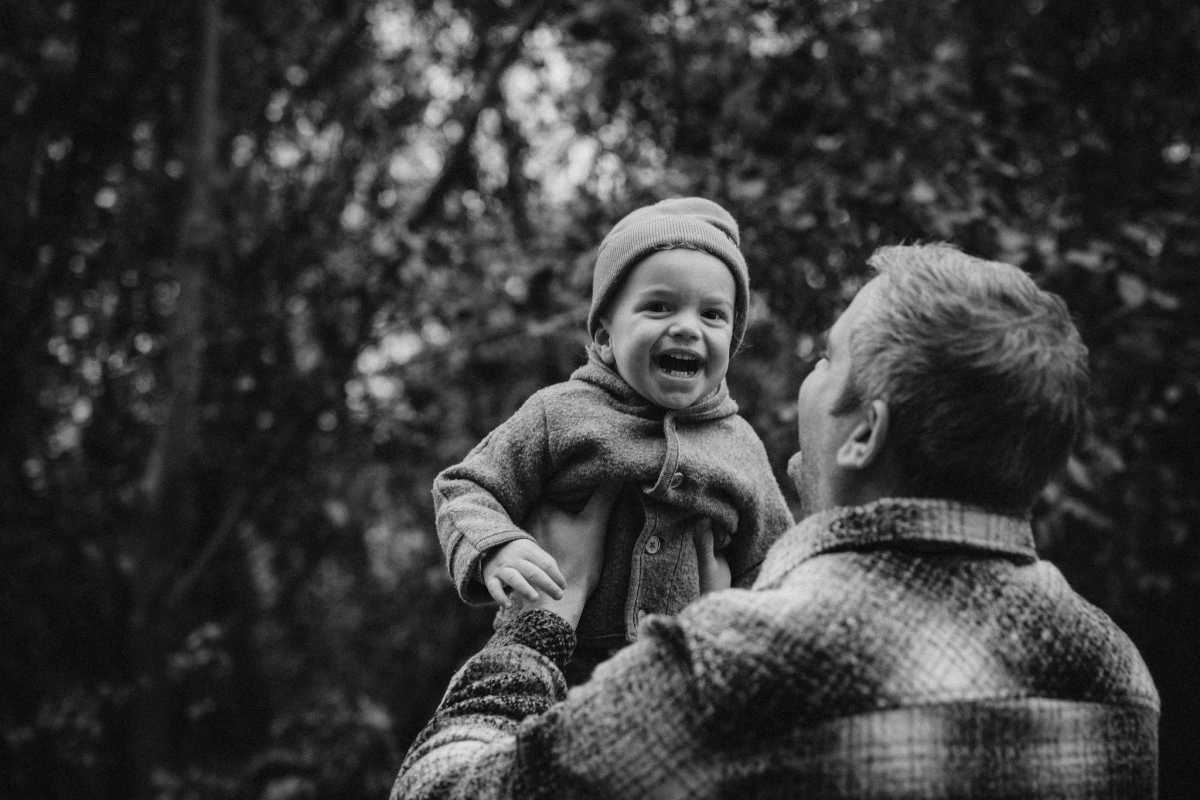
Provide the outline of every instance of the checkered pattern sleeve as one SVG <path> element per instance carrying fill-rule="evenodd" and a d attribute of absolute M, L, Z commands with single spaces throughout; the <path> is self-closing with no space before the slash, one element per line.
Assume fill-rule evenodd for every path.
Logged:
<path fill-rule="evenodd" d="M 456 674 L 434 718 L 404 760 L 391 799 L 495 798 L 640 797 L 655 791 L 667 791 L 664 796 L 687 796 L 685 787 L 663 785 L 703 775 L 687 765 L 699 762 L 704 751 L 695 735 L 697 706 L 687 700 L 693 690 L 688 650 L 677 623 L 667 618 L 652 618 L 639 641 L 599 667 L 593 680 L 564 697 L 564 683 L 553 659 L 557 632 L 548 612 L 530 612 L 509 623 Z M 545 648 L 543 653 L 521 640 Z"/>

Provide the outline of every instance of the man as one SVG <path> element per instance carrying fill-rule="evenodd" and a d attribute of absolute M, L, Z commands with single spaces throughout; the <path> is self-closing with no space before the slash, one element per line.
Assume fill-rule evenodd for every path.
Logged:
<path fill-rule="evenodd" d="M 1086 352 L 1063 304 L 1014 267 L 973 258 L 945 245 L 882 248 L 870 259 L 877 272 L 831 329 L 827 353 L 803 383 L 798 398 L 800 452 L 789 467 L 808 515 L 770 549 L 754 588 L 709 594 L 674 617 L 649 617 L 636 643 L 598 667 L 592 680 L 566 694 L 559 667 L 569 658 L 582 600 L 597 578 L 598 554 L 569 550 L 588 538 L 562 532 L 603 522 L 605 499 L 596 499 L 578 520 L 557 517 L 543 532 L 573 588 L 510 621 L 454 678 L 440 708 L 403 763 L 393 797 L 658 797 L 1153 797 L 1156 791 L 1158 695 L 1136 648 L 1103 613 L 1072 592 L 1058 571 L 1035 555 L 1027 512 L 1050 474 L 1062 465 L 1082 420 L 1086 386 Z"/>

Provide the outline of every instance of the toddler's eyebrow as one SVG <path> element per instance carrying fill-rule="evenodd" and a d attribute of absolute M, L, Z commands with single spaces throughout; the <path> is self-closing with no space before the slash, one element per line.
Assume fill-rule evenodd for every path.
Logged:
<path fill-rule="evenodd" d="M 653 284 L 641 288 L 640 291 L 642 295 L 674 294 L 678 294 L 679 290 L 675 287 L 668 284 Z"/>

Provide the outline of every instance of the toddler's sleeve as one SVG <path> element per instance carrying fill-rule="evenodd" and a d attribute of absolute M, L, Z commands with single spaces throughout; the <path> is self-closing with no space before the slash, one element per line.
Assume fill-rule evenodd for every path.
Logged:
<path fill-rule="evenodd" d="M 487 552 L 510 541 L 531 536 L 520 527 L 538 500 L 550 472 L 549 444 L 543 399 L 536 393 L 511 417 L 491 432 L 460 462 L 443 470 L 434 480 L 432 491 L 439 542 L 445 555 L 450 575 L 461 597 L 467 602 L 482 604 L 491 601 L 481 580 L 481 564 Z"/>

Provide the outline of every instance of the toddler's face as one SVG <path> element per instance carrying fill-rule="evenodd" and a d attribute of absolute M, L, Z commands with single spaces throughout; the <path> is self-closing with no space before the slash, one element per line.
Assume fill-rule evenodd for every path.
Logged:
<path fill-rule="evenodd" d="M 685 249 L 657 251 L 633 267 L 600 324 L 595 337 L 602 359 L 611 366 L 644 398 L 667 409 L 683 409 L 711 394 L 724 378 L 729 362 L 736 293 L 733 275 L 723 261 L 708 253 Z"/>

